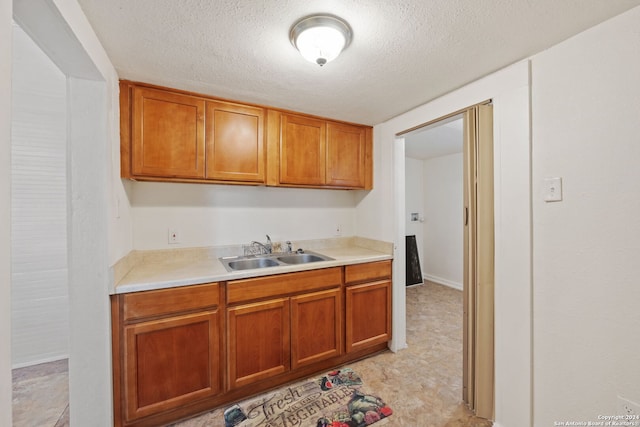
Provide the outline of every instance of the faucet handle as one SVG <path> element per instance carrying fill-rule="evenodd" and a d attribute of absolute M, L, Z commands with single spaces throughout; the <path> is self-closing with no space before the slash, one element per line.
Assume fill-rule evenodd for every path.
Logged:
<path fill-rule="evenodd" d="M 268 254 L 273 252 L 273 246 L 272 241 L 269 235 L 268 234 L 266 235 L 267 241 L 266 246 Z"/>
<path fill-rule="evenodd" d="M 292 253 L 292 243 L 291 241 L 287 241 L 285 242 L 287 246 L 287 253 Z"/>

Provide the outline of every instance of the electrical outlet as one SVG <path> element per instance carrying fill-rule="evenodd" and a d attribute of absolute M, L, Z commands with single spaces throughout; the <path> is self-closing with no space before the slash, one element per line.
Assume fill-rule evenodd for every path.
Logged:
<path fill-rule="evenodd" d="M 618 407 L 617 409 L 618 415 L 640 415 L 640 404 L 636 403 L 618 395 Z"/>
<path fill-rule="evenodd" d="M 337 224 L 335 228 L 335 236 L 341 236 L 342 234 L 342 226 L 341 224 Z"/>
<path fill-rule="evenodd" d="M 180 243 L 180 234 L 178 230 L 174 228 L 169 228 L 168 231 L 168 243 L 171 244 L 176 244 Z"/>

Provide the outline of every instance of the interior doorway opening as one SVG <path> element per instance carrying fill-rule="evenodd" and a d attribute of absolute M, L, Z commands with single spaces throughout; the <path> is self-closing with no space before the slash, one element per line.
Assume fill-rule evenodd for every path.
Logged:
<path fill-rule="evenodd" d="M 461 371 L 463 386 L 461 398 L 478 417 L 494 419 L 494 349 L 493 298 L 494 276 L 493 151 L 492 106 L 487 102 L 446 116 L 401 133 L 405 162 L 405 215 L 401 220 L 406 235 L 416 234 L 421 257 L 422 277 L 436 283 L 462 290 L 463 356 Z"/>
<path fill-rule="evenodd" d="M 79 19 L 72 4 L 56 4 L 48 0 L 35 2 L 13 1 L 13 20 L 59 69 L 64 76 L 66 97 L 66 118 L 61 119 L 65 126 L 66 196 L 59 196 L 58 201 L 66 207 L 66 264 L 68 275 L 68 360 L 69 420 L 71 425 L 113 425 L 113 416 L 111 394 L 110 315 L 108 298 L 110 282 L 108 235 L 110 205 L 108 196 L 112 187 L 109 172 L 112 136 L 117 134 L 114 117 L 108 113 L 117 97 L 115 72 L 102 59 L 100 48 L 92 44 L 91 35 L 69 24 Z"/>
<path fill-rule="evenodd" d="M 407 236 L 415 235 L 416 239 L 422 276 L 424 279 L 463 291 L 463 225 L 461 216 L 463 211 L 463 143 L 464 139 L 463 124 L 463 115 L 459 114 L 448 119 L 438 122 L 405 136 L 405 226 Z"/>

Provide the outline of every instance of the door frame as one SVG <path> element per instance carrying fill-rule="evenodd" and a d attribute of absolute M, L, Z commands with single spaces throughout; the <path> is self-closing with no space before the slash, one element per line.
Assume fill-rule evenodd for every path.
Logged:
<path fill-rule="evenodd" d="M 481 418 L 494 419 L 495 382 L 494 373 L 494 238 L 493 155 L 493 118 L 491 101 L 487 100 L 403 131 L 396 134 L 396 147 L 394 151 L 396 158 L 396 167 L 400 157 L 404 160 L 404 136 L 427 127 L 443 123 L 458 116 L 462 116 L 464 124 L 464 224 L 464 279 L 463 302 L 463 401 Z M 405 181 L 396 182 L 396 189 L 401 188 L 405 192 Z M 404 230 L 404 221 L 401 219 L 398 230 Z M 405 252 L 399 249 L 400 254 Z"/>
<path fill-rule="evenodd" d="M 375 189 L 364 196 L 358 207 L 360 233 L 394 243 L 393 290 L 393 337 L 389 345 L 391 351 L 402 351 L 406 346 L 406 290 L 404 285 L 405 271 L 405 186 L 404 144 L 399 133 L 424 123 L 489 99 L 493 99 L 494 155 L 495 282 L 495 425 L 512 425 L 533 426 L 533 330 L 532 223 L 531 67 L 530 60 L 523 60 L 426 103 L 374 127 Z"/>

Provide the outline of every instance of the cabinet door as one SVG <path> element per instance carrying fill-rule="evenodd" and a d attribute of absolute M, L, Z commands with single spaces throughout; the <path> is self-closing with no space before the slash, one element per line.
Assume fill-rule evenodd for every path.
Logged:
<path fill-rule="evenodd" d="M 126 406 L 126 419 L 131 420 L 178 407 L 186 403 L 217 394 L 221 389 L 221 381 L 219 311 L 210 311 L 150 321 L 126 326 L 124 332 L 125 337 L 124 350 L 124 387 Z"/>
<path fill-rule="evenodd" d="M 327 167 L 326 184 L 334 186 L 358 188 L 365 188 L 365 160 L 366 144 L 365 129 L 361 127 L 329 122 L 327 126 Z"/>
<path fill-rule="evenodd" d="M 204 178 L 205 166 L 204 125 L 205 103 L 201 98 L 145 88 L 136 87 L 132 90 L 134 98 L 132 116 L 132 165 L 133 175 L 161 177 L 196 178 Z"/>
<path fill-rule="evenodd" d="M 228 309 L 228 349 L 229 387 L 234 388 L 239 387 L 286 372 L 290 368 L 289 300 L 286 298 L 244 305 Z"/>
<path fill-rule="evenodd" d="M 353 286 L 346 288 L 346 302 L 345 306 L 346 320 L 346 353 L 385 342 L 391 339 L 391 282 L 386 280 Z"/>
<path fill-rule="evenodd" d="M 254 107 L 222 102 L 207 102 L 206 107 L 206 178 L 220 180 L 265 183 L 265 153 L 264 126 L 265 114 L 263 109 Z"/>
<path fill-rule="evenodd" d="M 341 314 L 341 289 L 335 289 L 297 296 L 291 298 L 291 341 L 292 369 L 336 356 L 341 354 L 342 331 Z"/>
<path fill-rule="evenodd" d="M 318 185 L 325 185 L 325 173 L 326 162 L 325 158 L 326 140 L 326 121 L 294 115 L 283 114 L 281 118 L 280 163 L 280 183 L 285 184 Z"/>

